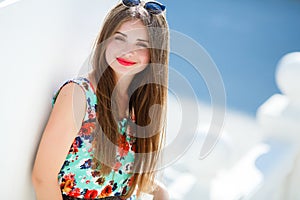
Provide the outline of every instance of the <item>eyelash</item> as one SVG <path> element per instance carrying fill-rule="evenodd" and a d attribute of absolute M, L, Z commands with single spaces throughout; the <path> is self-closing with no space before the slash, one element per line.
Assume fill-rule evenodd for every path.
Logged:
<path fill-rule="evenodd" d="M 115 36 L 115 40 L 117 40 L 125 42 L 127 40 L 124 38 L 119 36 Z M 148 45 L 143 43 L 137 43 L 137 46 L 139 46 L 143 48 L 148 48 Z"/>
<path fill-rule="evenodd" d="M 144 48 L 148 48 L 148 45 L 143 43 L 137 43 L 137 45 Z"/>
<path fill-rule="evenodd" d="M 116 35 L 115 40 L 125 41 L 125 39 L 121 37 L 117 36 Z"/>

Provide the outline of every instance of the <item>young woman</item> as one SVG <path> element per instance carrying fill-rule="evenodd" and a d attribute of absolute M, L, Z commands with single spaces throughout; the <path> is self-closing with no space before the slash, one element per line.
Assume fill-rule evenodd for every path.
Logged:
<path fill-rule="evenodd" d="M 155 177 L 165 134 L 166 118 L 167 84 L 169 49 L 169 33 L 167 23 L 163 13 L 165 8 L 162 4 L 155 2 L 142 3 L 138 0 L 124 0 L 112 9 L 106 18 L 104 24 L 95 44 L 92 62 L 93 70 L 85 77 L 79 77 L 66 81 L 54 96 L 53 101 L 53 109 L 41 140 L 34 165 L 32 177 L 37 199 L 41 200 L 80 199 L 142 199 L 143 194 L 151 194 L 156 199 L 168 199 L 168 194 L 164 187 L 155 181 Z"/>

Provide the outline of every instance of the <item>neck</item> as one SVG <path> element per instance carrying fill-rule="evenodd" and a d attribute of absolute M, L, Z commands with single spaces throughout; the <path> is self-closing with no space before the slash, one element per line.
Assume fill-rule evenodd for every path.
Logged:
<path fill-rule="evenodd" d="M 118 104 L 119 114 L 120 117 L 126 117 L 128 114 L 129 99 L 128 94 L 128 89 L 131 82 L 134 76 L 127 75 L 119 76 L 116 75 L 116 85 L 115 92 L 117 104 Z"/>
<path fill-rule="evenodd" d="M 127 97 L 128 99 L 128 89 L 131 82 L 133 78 L 133 76 L 127 75 L 129 76 L 125 75 L 121 76 L 116 75 L 116 91 L 118 96 L 121 97 L 125 97 L 123 98 Z"/>

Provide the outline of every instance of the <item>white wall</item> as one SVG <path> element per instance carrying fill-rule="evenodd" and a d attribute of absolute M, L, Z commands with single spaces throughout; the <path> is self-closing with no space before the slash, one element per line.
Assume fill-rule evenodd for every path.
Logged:
<path fill-rule="evenodd" d="M 1 178 L 0 185 L 2 199 L 34 199 L 30 177 L 33 161 L 39 140 L 51 110 L 51 102 L 52 94 L 63 81 L 76 75 L 90 52 L 94 40 L 102 23 L 104 15 L 118 0 L 66 0 L 62 1 L 54 0 L 21 0 L 6 6 L 10 1 L 0 1 L 0 43 L 1 91 L 0 105 L 1 115 L 1 165 Z"/>

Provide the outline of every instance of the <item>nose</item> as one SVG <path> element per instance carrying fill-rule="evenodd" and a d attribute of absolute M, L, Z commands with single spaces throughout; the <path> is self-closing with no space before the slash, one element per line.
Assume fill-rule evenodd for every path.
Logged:
<path fill-rule="evenodd" d="M 135 45 L 130 43 L 125 43 L 127 44 L 123 46 L 125 47 L 122 49 L 122 54 L 130 56 L 130 55 L 134 55 L 136 51 L 136 49 Z"/>

